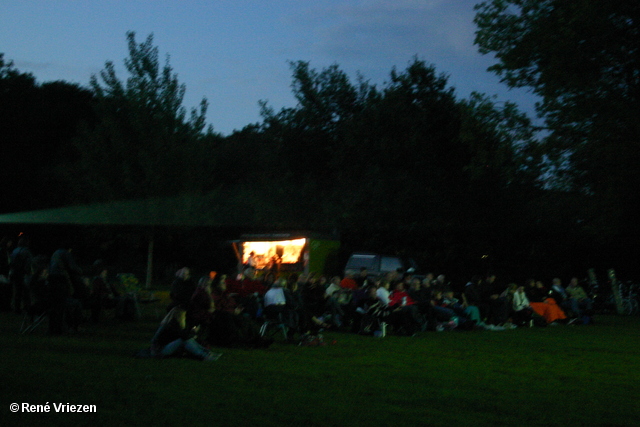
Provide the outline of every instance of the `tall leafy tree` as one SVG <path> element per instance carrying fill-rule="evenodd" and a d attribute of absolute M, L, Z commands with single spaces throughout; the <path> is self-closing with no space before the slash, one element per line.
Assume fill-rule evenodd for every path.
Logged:
<path fill-rule="evenodd" d="M 446 77 L 422 61 L 415 59 L 403 70 L 391 70 L 389 81 L 380 89 L 370 84 L 360 76 L 355 84 L 335 64 L 317 72 L 305 62 L 292 62 L 294 94 L 298 102 L 296 106 L 275 112 L 264 105 L 264 134 L 281 161 L 280 172 L 289 176 L 291 185 L 299 190 L 288 194 L 304 194 L 302 205 L 317 218 L 322 218 L 335 227 L 381 232 L 425 233 L 429 230 L 453 229 L 467 222 L 462 216 L 471 191 L 470 181 L 485 182 L 491 173 L 499 175 L 503 182 L 515 182 L 523 172 L 517 165 L 524 156 L 516 158 L 512 151 L 530 143 L 531 135 L 527 134 L 528 120 L 510 103 L 499 109 L 488 99 L 479 96 L 467 102 L 459 102 Z M 505 188 L 493 186 L 490 192 L 501 191 Z"/>
<path fill-rule="evenodd" d="M 334 199 L 341 179 L 335 172 L 346 165 L 340 159 L 344 149 L 345 136 L 355 119 L 366 104 L 370 87 L 360 79 L 355 86 L 346 73 L 335 64 L 319 71 L 311 68 L 307 61 L 290 62 L 292 73 L 292 92 L 298 103 L 293 107 L 276 111 L 265 103 L 261 103 L 263 122 L 261 126 L 265 140 L 269 142 L 271 155 L 263 157 L 279 161 L 273 170 L 279 174 L 271 183 L 288 189 L 280 201 L 287 206 L 284 211 L 319 227 L 337 227 Z"/>
<path fill-rule="evenodd" d="M 300 224 L 306 227 L 342 230 L 347 240 L 356 235 L 360 246 L 397 251 L 423 252 L 430 262 L 442 265 L 476 256 L 488 239 L 499 240 L 504 253 L 510 251 L 504 241 L 510 242 L 525 209 L 523 188 L 532 186 L 538 174 L 534 139 L 529 119 L 511 103 L 501 104 L 487 96 L 475 94 L 468 100 L 458 100 L 446 76 L 424 62 L 414 58 L 403 70 L 392 69 L 388 80 L 379 89 L 360 76 L 354 84 L 336 64 L 321 70 L 313 70 L 307 62 L 292 62 L 292 89 L 297 102 L 295 106 L 277 111 L 262 103 L 263 122 L 235 133 L 219 146 L 217 153 L 233 160 L 230 167 L 241 166 L 246 181 L 234 180 L 237 192 L 247 199 L 263 201 L 264 210 L 277 205 L 282 224 Z"/>
<path fill-rule="evenodd" d="M 93 118 L 93 103 L 91 91 L 77 85 L 61 81 L 38 83 L 33 74 L 21 72 L 13 66 L 12 62 L 5 62 L 0 53 L 0 148 L 3 165 L 0 169 L 0 176 L 4 185 L 3 198 L 4 202 L 3 207 L 7 210 L 28 210 L 49 207 L 66 203 L 63 187 L 55 178 L 54 170 L 58 162 L 62 160 L 63 147 L 76 136 L 78 127 L 81 122 L 90 122 Z"/>
<path fill-rule="evenodd" d="M 115 65 L 108 60 L 100 73 L 91 77 L 90 84 L 96 96 L 98 124 L 88 128 L 76 143 L 77 167 L 66 169 L 74 173 L 69 177 L 78 198 L 84 200 L 150 197 L 202 190 L 207 181 L 204 143 L 209 139 L 204 137 L 212 128 L 206 129 L 205 117 L 208 104 L 206 99 L 202 100 L 198 108 L 192 108 L 189 115 L 183 104 L 186 87 L 180 83 L 170 64 L 168 55 L 163 66 L 160 62 L 158 48 L 153 45 L 153 35 L 149 35 L 143 43 L 136 43 L 135 32 L 128 32 L 127 36 L 129 55 L 124 62 L 128 77 L 123 81 L 117 75 Z M 77 180 L 76 176 L 83 176 L 83 180 Z"/>
<path fill-rule="evenodd" d="M 534 184 L 539 180 L 541 154 L 534 127 L 529 117 L 518 109 L 514 102 L 498 102 L 496 97 L 475 92 L 460 102 L 463 112 L 461 137 L 470 151 L 470 161 L 466 168 L 473 182 L 505 188 L 511 185 Z"/>
<path fill-rule="evenodd" d="M 373 225 L 380 229 L 404 229 L 407 234 L 422 229 L 441 226 L 446 211 L 450 212 L 450 202 L 461 195 L 465 179 L 463 168 L 467 161 L 465 148 L 461 144 L 459 134 L 461 117 L 453 89 L 448 84 L 446 76 L 437 73 L 434 67 L 413 59 L 404 71 L 392 70 L 389 81 L 376 95 L 369 98 L 365 108 L 354 123 L 342 150 L 343 168 L 338 171 L 348 185 L 341 187 L 345 194 L 349 194 L 354 207 L 351 212 L 357 218 L 356 223 Z M 372 203 L 377 203 L 376 212 L 366 207 Z M 402 206 L 412 206 L 408 210 Z"/>
<path fill-rule="evenodd" d="M 537 110 L 545 119 L 550 132 L 545 145 L 547 158 L 558 161 L 569 174 L 572 188 L 589 195 L 591 209 L 583 212 L 583 218 L 602 233 L 628 233 L 630 228 L 639 231 L 636 218 L 640 204 L 640 174 L 637 166 L 640 161 L 640 88 L 640 7 L 639 2 L 586 0 L 578 2 L 565 0 L 492 0 L 479 3 L 475 20 L 478 27 L 476 41 L 482 53 L 495 55 L 498 62 L 489 68 L 511 87 L 527 87 L 542 98 Z"/>
<path fill-rule="evenodd" d="M 464 198 L 467 202 L 458 207 L 466 211 L 463 216 L 469 223 L 467 232 L 470 238 L 476 261 L 483 255 L 488 256 L 483 263 L 496 260 L 513 265 L 526 261 L 527 251 L 531 246 L 531 224 L 535 224 L 537 209 L 530 209 L 530 202 L 538 197 L 541 157 L 534 129 L 529 118 L 511 102 L 499 102 L 493 97 L 473 92 L 469 98 L 461 101 L 462 117 L 460 136 L 469 154 L 469 161 L 465 167 L 470 181 Z"/>
<path fill-rule="evenodd" d="M 315 181 L 320 181 L 324 185 L 329 183 L 325 182 L 323 171 L 327 171 L 344 138 L 345 132 L 355 116 L 365 105 L 367 94 L 367 85 L 361 82 L 360 87 L 353 85 L 345 72 L 335 64 L 320 71 L 311 68 L 309 63 L 304 61 L 291 62 L 293 82 L 291 88 L 298 105 L 292 108 L 286 108 L 276 112 L 263 103 L 262 113 L 266 131 L 279 143 L 284 145 L 280 147 L 281 155 L 287 160 L 289 172 L 297 177 L 313 173 Z"/>

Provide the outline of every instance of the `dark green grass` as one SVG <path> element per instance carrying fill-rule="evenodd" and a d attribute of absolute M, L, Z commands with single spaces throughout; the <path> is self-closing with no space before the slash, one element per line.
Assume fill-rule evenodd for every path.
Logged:
<path fill-rule="evenodd" d="M 508 426 L 531 425 L 640 425 L 640 318 L 598 316 L 596 325 L 519 329 L 501 332 L 427 333 L 414 338 L 389 336 L 383 339 L 339 333 L 326 333 L 326 347 L 301 347 L 279 342 L 266 350 L 223 349 L 224 356 L 217 362 L 208 363 L 185 359 L 154 360 L 133 358 L 133 353 L 146 346 L 158 323 L 154 319 L 125 324 L 112 320 L 99 325 L 87 325 L 85 332 L 73 336 L 49 337 L 41 329 L 27 336 L 18 335 L 19 319 L 15 314 L 0 314 L 2 343 L 0 371 L 2 380 L 0 425 L 197 425 L 272 426 L 281 425 L 328 426 L 375 425 L 501 425 Z M 10 402 L 97 404 L 97 414 L 10 413 Z"/>

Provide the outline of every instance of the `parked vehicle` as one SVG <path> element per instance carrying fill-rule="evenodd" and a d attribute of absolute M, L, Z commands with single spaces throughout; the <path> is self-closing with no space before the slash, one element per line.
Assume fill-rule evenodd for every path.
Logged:
<path fill-rule="evenodd" d="M 369 276 L 380 276 L 395 271 L 399 271 L 403 273 L 409 271 L 416 271 L 417 267 L 415 263 L 412 259 L 404 259 L 400 257 L 364 252 L 356 252 L 351 255 L 346 264 L 345 269 L 345 274 L 349 271 L 356 272 L 360 271 L 363 267 L 367 269 Z"/>

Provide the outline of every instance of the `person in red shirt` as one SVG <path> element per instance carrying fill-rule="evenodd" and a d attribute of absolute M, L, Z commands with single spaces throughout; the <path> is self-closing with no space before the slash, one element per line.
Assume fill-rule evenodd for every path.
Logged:
<path fill-rule="evenodd" d="M 354 272 L 350 271 L 347 271 L 344 278 L 341 280 L 340 285 L 343 289 L 351 290 L 352 291 L 358 288 L 357 282 L 355 281 L 354 276 Z"/>
<path fill-rule="evenodd" d="M 405 290 L 403 282 L 398 282 L 389 297 L 389 307 L 392 311 L 392 317 L 401 334 L 403 332 L 408 335 L 412 335 L 424 329 L 425 322 L 419 311 L 416 303 Z"/>

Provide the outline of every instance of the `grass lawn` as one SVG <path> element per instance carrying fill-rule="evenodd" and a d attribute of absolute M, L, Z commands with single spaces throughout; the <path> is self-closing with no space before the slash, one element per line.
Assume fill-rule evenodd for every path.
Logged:
<path fill-rule="evenodd" d="M 0 313 L 1 359 L 0 368 L 1 392 L 0 426 L 35 425 L 175 426 L 182 425 L 241 426 L 277 426 L 284 425 L 329 426 L 385 425 L 420 426 L 434 425 L 461 426 L 583 425 L 640 426 L 640 317 L 597 316 L 593 326 L 563 326 L 492 332 L 429 332 L 413 338 L 390 336 L 382 339 L 339 333 L 325 333 L 325 341 L 334 343 L 323 347 L 300 347 L 279 341 L 267 350 L 222 349 L 223 357 L 215 363 L 184 359 L 135 359 L 132 354 L 146 346 L 159 322 L 147 315 L 139 322 L 127 323 L 110 320 L 98 325 L 86 325 L 85 331 L 73 336 L 52 337 L 45 334 L 46 327 L 24 336 L 18 333 L 21 318 L 12 313 Z M 97 413 L 10 412 L 10 403 L 96 405 Z"/>

